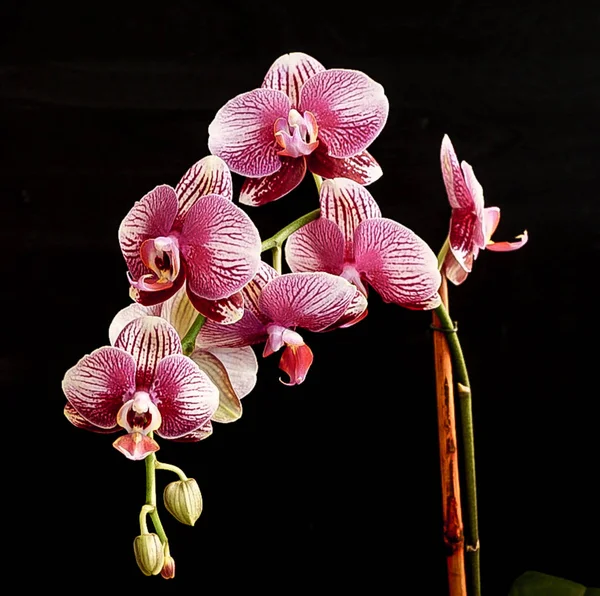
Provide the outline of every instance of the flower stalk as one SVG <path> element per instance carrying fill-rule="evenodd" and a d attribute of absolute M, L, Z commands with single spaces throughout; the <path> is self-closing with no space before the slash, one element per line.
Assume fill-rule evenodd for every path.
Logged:
<path fill-rule="evenodd" d="M 154 453 L 150 453 L 145 459 L 146 481 L 146 497 L 145 501 L 147 506 L 151 506 L 152 510 L 146 507 L 146 511 L 150 514 L 153 526 L 163 545 L 167 543 L 168 540 L 160 519 L 156 505 L 157 504 L 156 491 L 156 457 Z"/>
<path fill-rule="evenodd" d="M 189 356 L 193 351 L 195 347 L 196 339 L 206 320 L 206 317 L 199 313 L 188 331 L 185 336 L 182 340 L 182 350 L 184 355 Z"/>
<path fill-rule="evenodd" d="M 295 220 L 283 228 L 271 237 L 263 241 L 261 247 L 261 253 L 268 250 L 272 250 L 276 247 L 281 248 L 285 240 L 293 233 L 302 227 L 320 216 L 320 208 L 308 213 Z"/>

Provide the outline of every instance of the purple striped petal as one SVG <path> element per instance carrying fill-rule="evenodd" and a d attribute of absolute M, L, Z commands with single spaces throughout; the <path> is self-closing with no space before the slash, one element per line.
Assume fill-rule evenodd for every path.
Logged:
<path fill-rule="evenodd" d="M 219 391 L 219 403 L 218 407 L 212 416 L 213 421 L 221 423 L 227 423 L 232 422 L 240 418 L 242 414 L 242 405 L 239 397 L 235 392 L 224 365 L 216 356 L 205 350 L 196 350 L 189 356 L 197 365 L 209 378 Z"/>
<path fill-rule="evenodd" d="M 274 173 L 281 168 L 281 160 L 277 153 L 280 149 L 276 142 L 274 134 L 274 125 L 278 118 L 287 118 L 290 110 L 290 99 L 283 93 L 276 90 L 263 88 L 240 94 L 225 104 L 217 113 L 209 128 L 209 148 L 212 153 L 222 158 L 233 172 L 250 177 L 263 177 Z"/>
<path fill-rule="evenodd" d="M 474 203 L 471 193 L 464 179 L 463 172 L 459 165 L 458 159 L 448 135 L 444 135 L 441 147 L 440 159 L 443 178 L 446 189 L 449 202 L 452 208 L 465 208 L 473 209 Z"/>
<path fill-rule="evenodd" d="M 340 69 L 330 69 L 316 74 L 305 83 L 301 90 L 300 112 L 309 111 L 315 116 L 319 129 L 319 138 L 323 140 L 327 146 L 329 155 L 338 158 L 348 158 L 365 150 L 379 134 L 386 122 L 389 109 L 389 103 L 382 86 L 363 73 L 357 71 Z"/>
<path fill-rule="evenodd" d="M 395 221 L 383 218 L 363 221 L 355 231 L 355 267 L 359 272 L 380 295 L 385 302 L 392 302 L 408 308 L 419 309 L 423 303 L 429 304 L 432 298 L 436 294 L 441 282 L 441 277 L 437 267 L 437 258 L 427 244 L 413 232 Z"/>
<path fill-rule="evenodd" d="M 261 261 L 257 273 L 249 283 L 243 288 L 242 293 L 244 297 L 244 302 L 246 309 L 250 310 L 258 320 L 266 324 L 270 322 L 268 318 L 261 312 L 259 304 L 259 299 L 263 290 L 269 282 L 279 276 L 275 269 L 263 261 Z"/>
<path fill-rule="evenodd" d="M 197 162 L 184 174 L 175 189 L 178 199 L 179 208 L 178 219 L 182 222 L 186 214 L 199 198 L 206 195 L 216 194 L 231 201 L 233 197 L 231 173 L 225 162 L 217 156 L 211 155 L 203 158 Z"/>
<path fill-rule="evenodd" d="M 240 192 L 239 201 L 240 203 L 251 206 L 260 206 L 281 198 L 297 187 L 302 181 L 306 172 L 306 159 L 302 157 L 297 158 L 281 157 L 281 169 L 275 173 L 261 178 L 247 178 L 244 183 Z"/>
<path fill-rule="evenodd" d="M 237 292 L 229 297 L 216 300 L 208 300 L 197 296 L 190 292 L 187 295 L 195 310 L 210 320 L 214 321 L 222 325 L 229 325 L 238 321 L 242 318 L 244 311 L 244 300 L 242 292 Z"/>
<path fill-rule="evenodd" d="M 254 315 L 249 308 L 245 308 L 243 316 L 241 320 L 231 325 L 223 325 L 207 320 L 200 331 L 196 345 L 200 344 L 204 348 L 211 350 L 217 347 L 235 348 L 252 345 L 263 342 L 268 336 L 265 324 Z"/>
<path fill-rule="evenodd" d="M 321 216 L 336 223 L 340 229 L 346 242 L 345 249 L 345 259 L 350 262 L 354 257 L 353 241 L 355 229 L 364 220 L 381 217 L 381 212 L 376 202 L 368 190 L 354 181 L 342 178 L 323 181 L 320 194 Z"/>
<path fill-rule="evenodd" d="M 477 258 L 479 250 L 482 246 L 476 243 L 475 237 L 482 237 L 480 221 L 476 213 L 470 209 L 454 208 L 452 212 L 450 223 L 449 242 L 450 248 L 452 253 L 456 259 L 467 272 L 471 272 L 474 259 Z M 480 230 L 479 234 L 475 231 Z"/>
<path fill-rule="evenodd" d="M 64 414 L 71 424 L 78 428 L 102 434 L 108 434 L 116 432 L 123 429 L 116 424 L 111 428 L 105 429 L 89 423 L 68 401 L 64 408 Z"/>
<path fill-rule="evenodd" d="M 228 297 L 240 290 L 256 274 L 260 261 L 260 249 L 261 243 L 258 231 L 248 216 L 240 209 L 229 201 L 217 195 L 209 195 L 196 202 L 188 213 L 181 233 L 180 242 L 181 251 L 186 263 L 188 293 L 211 300 L 217 300 Z"/>
<path fill-rule="evenodd" d="M 219 359 L 224 366 L 226 370 L 233 388 L 238 397 L 242 399 L 252 391 L 256 384 L 257 379 L 258 363 L 254 350 L 249 346 L 237 348 L 211 348 L 210 352 Z"/>
<path fill-rule="evenodd" d="M 102 429 L 113 429 L 116 423 L 117 413 L 124 402 L 132 396 L 136 388 L 135 380 L 136 370 L 135 362 L 131 355 L 121 349 L 114 347 L 102 347 L 83 357 L 75 366 L 68 370 L 62 382 L 62 389 L 70 404 L 86 421 Z"/>
<path fill-rule="evenodd" d="M 111 345 L 115 344 L 117 338 L 127 324 L 134 320 L 144 316 L 161 316 L 161 306 L 158 305 L 147 307 L 137 303 L 133 303 L 119 311 L 112 321 L 109 327 L 109 340 Z"/>
<path fill-rule="evenodd" d="M 132 355 L 136 365 L 136 385 L 138 390 L 147 390 L 152 383 L 158 366 L 161 360 L 167 356 L 175 354 L 182 354 L 181 343 L 176 331 L 167 321 L 161 318 L 152 316 L 146 316 L 134 320 L 127 324 L 115 341 L 115 347 L 120 348 Z"/>
<path fill-rule="evenodd" d="M 211 417 L 218 406 L 219 393 L 217 388 L 192 360 L 185 356 L 179 354 L 166 357 L 159 362 L 151 392 L 155 396 L 162 418 L 162 423 L 157 432 L 162 438 L 175 438 L 182 437 L 202 427 Z"/>
<path fill-rule="evenodd" d="M 341 317 L 327 329 L 327 331 L 339 328 L 345 328 L 356 324 L 364 319 L 368 314 L 367 310 L 368 304 L 367 299 L 363 293 L 359 290 L 355 288 L 355 293 L 352 300 Z"/>
<path fill-rule="evenodd" d="M 447 279 L 455 285 L 461 285 L 466 279 L 469 272 L 465 270 L 463 266 L 459 263 L 450 250 L 448 251 L 443 264 L 443 272 Z"/>
<path fill-rule="evenodd" d="M 293 53 L 286 54 L 277 59 L 270 68 L 263 82 L 262 87 L 265 88 L 275 89 L 284 92 L 290 99 L 292 109 L 297 109 L 299 102 L 300 90 L 306 81 L 317 73 L 326 70 L 318 61 L 304 53 L 298 52 Z"/>
<path fill-rule="evenodd" d="M 158 186 L 136 202 L 122 222 L 118 231 L 119 243 L 129 271 L 132 277 L 136 280 L 143 275 L 151 272 L 141 261 L 140 250 L 142 243 L 146 240 L 162 236 L 168 236 L 172 229 L 177 212 L 177 197 L 173 188 L 166 185 Z"/>
<path fill-rule="evenodd" d="M 197 442 L 202 440 L 208 437 L 212 434 L 213 430 L 212 424 L 209 419 L 203 426 L 196 430 L 181 437 L 172 440 L 176 442 L 186 443 L 193 442 Z"/>
<path fill-rule="evenodd" d="M 317 149 L 307 157 L 308 163 L 308 169 L 313 173 L 327 179 L 336 178 L 348 178 L 362 185 L 367 185 L 379 179 L 383 174 L 382 168 L 367 150 L 363 151 L 354 156 L 347 158 L 335 158 L 328 155 L 324 143 L 321 143 Z"/>
<path fill-rule="evenodd" d="M 259 300 L 259 304 L 262 311 L 274 323 L 283 327 L 290 328 L 297 326 L 313 331 L 321 331 L 339 319 L 348 307 L 355 295 L 355 288 L 343 278 L 326 273 L 293 273 L 280 276 L 271 281 L 264 289 Z"/>
<path fill-rule="evenodd" d="M 292 272 L 316 272 L 320 271 L 338 275 L 343 272 L 345 243 L 341 230 L 334 222 L 327 219 L 320 218 L 307 224 L 292 234 L 288 239 L 285 246 L 285 258 Z"/>

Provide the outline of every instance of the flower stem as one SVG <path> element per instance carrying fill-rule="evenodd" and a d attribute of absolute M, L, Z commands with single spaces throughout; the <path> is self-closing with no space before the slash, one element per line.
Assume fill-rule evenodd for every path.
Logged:
<path fill-rule="evenodd" d="M 317 188 L 317 191 L 320 193 L 321 188 L 323 181 L 322 177 L 313 173 L 313 177 Z"/>
<path fill-rule="evenodd" d="M 272 249 L 273 267 L 280 275 L 282 272 L 282 250 L 281 246 L 274 246 Z"/>
<path fill-rule="evenodd" d="M 154 528 L 162 543 L 164 544 L 168 542 L 168 540 L 160 519 L 156 505 L 157 505 L 156 492 L 156 478 L 155 474 L 156 466 L 155 467 L 156 458 L 155 454 L 151 453 L 145 458 L 146 480 L 146 505 L 153 507 L 149 512 Z"/>
<path fill-rule="evenodd" d="M 184 472 L 178 467 L 173 465 L 160 462 L 155 458 L 155 469 L 163 470 L 167 470 L 173 472 L 178 475 L 180 479 L 184 481 L 188 479 Z"/>
<path fill-rule="evenodd" d="M 305 225 L 316 219 L 320 216 L 320 209 L 316 209 L 300 217 L 283 228 L 271 237 L 263 241 L 261 247 L 261 253 L 276 247 L 281 248 L 285 240 L 293 233 Z"/>
<path fill-rule="evenodd" d="M 438 254 L 437 258 L 438 262 L 438 270 L 441 270 L 445 259 L 449 249 L 449 236 L 446 238 L 444 243 Z"/>
<path fill-rule="evenodd" d="M 464 461 L 466 492 L 466 499 L 468 522 L 468 534 L 466 550 L 470 567 L 470 576 L 473 596 L 481 596 L 480 575 L 480 556 L 475 465 L 474 439 L 471 395 L 470 384 L 466 364 L 456 329 L 443 302 L 442 304 L 434 310 L 446 335 L 447 343 L 453 358 L 455 377 L 456 377 L 461 419 L 462 446 L 464 451 Z"/>
<path fill-rule="evenodd" d="M 188 356 L 194 351 L 196 339 L 206 319 L 202 314 L 198 314 L 195 320 L 192 324 L 190 328 L 182 340 L 182 350 L 184 355 Z"/>

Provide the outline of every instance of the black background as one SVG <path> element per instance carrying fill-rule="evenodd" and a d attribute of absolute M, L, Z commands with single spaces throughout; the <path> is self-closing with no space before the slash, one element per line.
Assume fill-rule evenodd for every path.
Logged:
<path fill-rule="evenodd" d="M 63 416 L 62 375 L 83 355 L 106 343 L 111 316 L 128 303 L 125 267 L 117 242 L 117 226 L 135 201 L 159 183 L 175 184 L 190 165 L 207 153 L 207 127 L 218 108 L 235 95 L 259 86 L 270 64 L 284 52 L 305 51 L 327 66 L 359 69 L 384 85 L 391 107 L 388 124 L 371 148 L 385 173 L 370 189 L 386 215 L 412 228 L 437 251 L 447 232 L 449 210 L 438 164 L 442 134 L 449 133 L 460 158 L 470 162 L 485 190 L 486 203 L 503 209 L 496 240 L 510 239 L 527 227 L 531 242 L 515 254 L 482 253 L 467 283 L 451 290 L 451 313 L 457 321 L 473 384 L 484 595 L 505 595 L 516 576 L 530 568 L 590 585 L 600 585 L 597 342 L 598 190 L 599 20 L 597 8 L 546 2 L 483 3 L 457 0 L 440 7 L 421 2 L 389 12 L 371 2 L 356 12 L 325 4 L 173 2 L 135 8 L 127 3 L 65 6 L 56 3 L 4 2 L 1 7 L 0 84 L 0 208 L 3 244 L 1 305 L 4 316 L 0 355 L 4 418 L 4 543 L 10 553 L 4 575 L 61 589 L 196 591 L 245 589 L 279 593 L 362 590 L 366 593 L 445 594 L 445 580 L 430 316 L 383 304 L 373 293 L 367 319 L 356 327 L 325 335 L 305 335 L 316 357 L 305 384 L 289 389 L 278 383 L 277 356 L 262 360 L 257 387 L 244 401 L 244 417 L 197 445 L 162 444 L 161 459 L 180 466 L 199 481 L 206 507 L 195 528 L 182 527 L 163 514 L 178 570 L 174 581 L 142 577 L 131 550 L 144 493 L 144 465 L 126 460 L 109 445 L 113 438 L 71 428 Z M 245 208 L 265 238 L 318 203 L 309 177 L 295 193 L 260 209 Z M 174 479 L 159 471 L 159 484 Z"/>

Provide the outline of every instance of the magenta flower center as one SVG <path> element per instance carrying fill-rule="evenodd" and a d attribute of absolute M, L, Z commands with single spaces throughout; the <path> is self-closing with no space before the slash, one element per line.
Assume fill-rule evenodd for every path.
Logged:
<path fill-rule="evenodd" d="M 143 264 L 153 272 L 142 276 L 136 281 L 130 279 L 131 286 L 139 290 L 148 291 L 158 291 L 167 289 L 172 286 L 175 280 L 179 274 L 181 265 L 179 248 L 177 238 L 171 236 L 167 237 L 158 237 L 153 239 L 149 239 L 143 242 L 140 248 L 140 256 Z"/>
<path fill-rule="evenodd" d="M 129 433 L 141 433 L 145 435 L 152 431 L 156 430 L 160 427 L 162 420 L 161 415 L 157 407 L 153 402 L 148 392 L 144 391 L 136 391 L 132 399 L 128 400 L 120 409 L 117 415 L 117 423 Z"/>
<path fill-rule="evenodd" d="M 291 109 L 287 119 L 283 118 L 278 118 L 275 123 L 274 128 L 275 139 L 277 143 L 282 149 L 278 151 L 278 155 L 283 156 L 287 156 L 295 158 L 308 155 L 314 151 L 319 145 L 317 138 L 318 132 L 318 126 L 315 117 L 311 112 L 305 111 L 302 116 L 296 109 Z"/>

